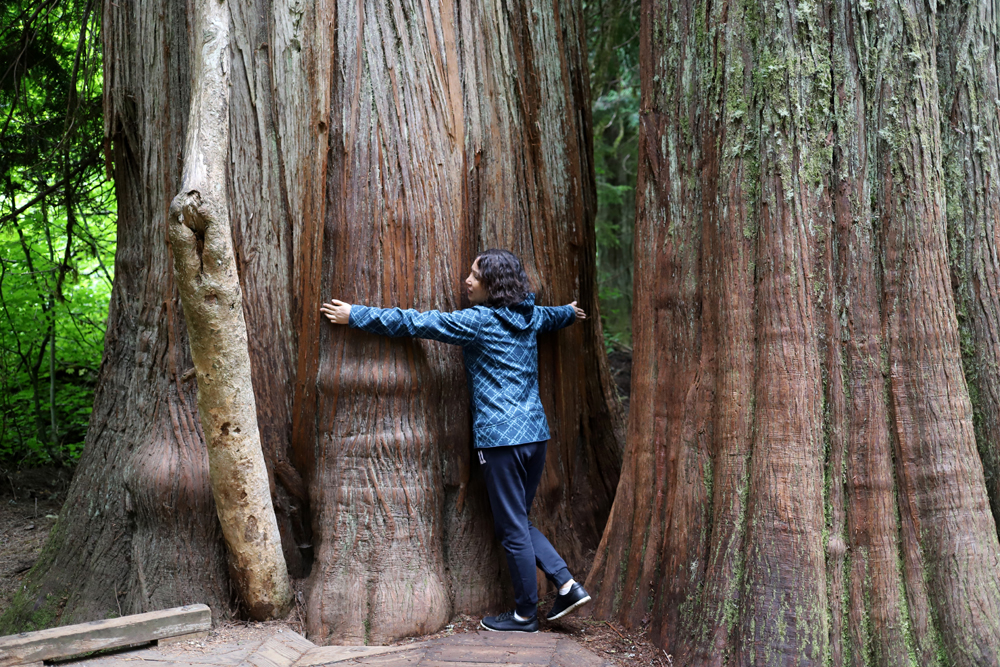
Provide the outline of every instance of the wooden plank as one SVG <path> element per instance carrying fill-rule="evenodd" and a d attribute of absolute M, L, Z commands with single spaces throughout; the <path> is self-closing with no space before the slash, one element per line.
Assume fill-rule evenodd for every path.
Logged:
<path fill-rule="evenodd" d="M 365 657 L 388 653 L 394 653 L 425 648 L 425 643 L 415 643 L 410 645 L 392 646 L 323 646 L 310 649 L 291 667 L 312 667 L 339 662 L 361 657 Z"/>
<path fill-rule="evenodd" d="M 364 665 L 367 667 L 416 667 L 423 664 L 422 662 L 424 651 L 423 648 L 396 653 L 376 655 L 368 657 L 355 658 L 351 663 L 353 665 Z"/>
<path fill-rule="evenodd" d="M 538 667 L 536 663 L 521 663 L 513 662 L 509 663 L 481 662 L 455 662 L 435 660 L 425 660 L 419 663 L 419 667 L 496 667 L 501 664 L 504 667 Z"/>
<path fill-rule="evenodd" d="M 455 644 L 441 644 L 429 648 L 424 656 L 428 660 L 457 663 L 514 664 L 540 665 L 547 666 L 550 662 L 556 645 L 542 647 L 506 646 L 475 646 Z"/>
<path fill-rule="evenodd" d="M 560 639 L 551 663 L 551 667 L 613 667 L 613 663 L 597 655 L 571 639 Z"/>
<path fill-rule="evenodd" d="M 208 606 L 199 604 L 112 619 L 104 620 L 0 637 L 0 667 L 7 667 L 46 660 L 64 658 L 100 650 L 145 643 L 174 636 L 206 631 L 211 628 L 211 612 Z"/>
<path fill-rule="evenodd" d="M 315 648 L 314 644 L 294 631 L 285 630 L 275 634 L 262 643 L 260 647 L 243 661 L 239 667 L 290 667 L 304 655 L 309 650 Z"/>
<path fill-rule="evenodd" d="M 432 644 L 444 643 L 476 646 L 531 647 L 553 647 L 563 635 L 552 633 L 531 633 L 476 631 L 477 632 L 462 633 L 440 639 L 432 640 Z"/>

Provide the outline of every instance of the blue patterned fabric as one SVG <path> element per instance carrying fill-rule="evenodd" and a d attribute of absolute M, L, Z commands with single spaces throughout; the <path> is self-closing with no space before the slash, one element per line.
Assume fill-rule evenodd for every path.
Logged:
<path fill-rule="evenodd" d="M 534 295 L 529 294 L 525 300 L 511 307 L 495 308 L 477 306 L 454 312 L 403 310 L 398 308 L 386 309 L 356 305 L 351 306 L 349 326 L 383 336 L 424 338 L 462 346 L 472 405 L 474 444 L 476 448 L 516 445 L 547 440 L 549 436 L 548 425 L 538 392 L 537 334 L 557 330 L 573 323 L 576 317 L 572 306 L 546 307 L 534 306 Z"/>

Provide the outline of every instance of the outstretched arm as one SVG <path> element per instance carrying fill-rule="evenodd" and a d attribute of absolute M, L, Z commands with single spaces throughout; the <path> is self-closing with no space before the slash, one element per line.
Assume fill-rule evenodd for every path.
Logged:
<path fill-rule="evenodd" d="M 348 324 L 353 328 L 357 328 L 368 332 L 391 337 L 413 337 L 430 339 L 452 344 L 463 345 L 473 342 L 478 334 L 482 323 L 480 314 L 475 308 L 449 313 L 434 311 L 421 312 L 396 308 L 387 309 L 347 304 L 333 299 L 332 303 L 324 303 L 321 307 L 321 311 L 333 324 Z"/>
<path fill-rule="evenodd" d="M 578 320 L 584 320 L 587 318 L 585 311 L 577 306 L 577 302 L 575 301 L 565 306 L 551 307 L 536 306 L 536 310 L 539 312 L 540 320 L 538 331 L 542 333 L 557 330 L 569 326 Z"/>

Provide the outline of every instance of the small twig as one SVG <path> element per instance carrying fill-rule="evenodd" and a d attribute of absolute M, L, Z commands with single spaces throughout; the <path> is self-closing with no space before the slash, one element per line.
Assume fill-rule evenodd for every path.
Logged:
<path fill-rule="evenodd" d="M 604 622 L 621 637 L 624 641 L 629 642 L 629 640 L 616 628 L 610 622 L 610 621 L 605 620 Z"/>

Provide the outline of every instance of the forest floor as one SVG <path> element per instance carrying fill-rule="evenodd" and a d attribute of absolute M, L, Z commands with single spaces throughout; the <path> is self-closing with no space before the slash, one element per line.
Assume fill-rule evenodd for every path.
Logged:
<path fill-rule="evenodd" d="M 71 471 L 64 468 L 44 468 L 9 471 L 0 468 L 0 612 L 6 609 L 37 559 L 48 535 L 58 515 L 71 479 Z"/>
<path fill-rule="evenodd" d="M 0 468 L 0 613 L 6 609 L 37 559 L 59 512 L 71 479 L 71 471 L 65 468 L 39 468 L 9 472 Z M 585 606 L 580 614 L 574 614 L 556 622 L 543 624 L 542 631 L 560 633 L 572 638 L 589 650 L 617 665 L 625 666 L 640 665 L 670 667 L 673 663 L 669 655 L 649 642 L 645 630 L 628 631 L 612 623 L 588 618 Z M 286 622 L 260 623 L 228 622 L 212 631 L 230 637 L 250 639 L 263 632 L 271 633 L 285 626 L 305 635 L 300 609 Z M 616 350 L 608 354 L 611 371 L 627 414 L 631 369 L 631 350 Z M 479 617 L 457 615 L 442 631 L 427 636 L 407 638 L 397 643 L 404 644 L 479 630 Z M 551 594 L 539 602 L 540 611 L 551 607 L 554 598 Z"/>
<path fill-rule="evenodd" d="M 616 385 L 618 392 L 627 417 L 628 411 L 631 386 L 632 352 L 631 348 L 615 347 L 610 350 L 608 358 L 612 378 Z"/>
<path fill-rule="evenodd" d="M 0 490 L 0 613 L 6 609 L 37 559 L 58 514 L 68 485 L 68 475 L 64 472 L 45 469 L 23 471 L 17 475 L 4 475 L 0 470 L 0 481 L 6 485 L 5 492 Z M 666 667 L 672 665 L 671 657 L 648 641 L 645 631 L 628 631 L 614 624 L 589 618 L 584 607 L 581 614 L 574 614 L 556 622 L 543 624 L 542 632 L 556 632 L 570 637 L 592 652 L 620 666 L 644 665 Z M 263 623 L 228 622 L 214 629 L 213 634 L 219 633 L 231 641 L 242 639 L 251 640 L 261 633 L 272 633 L 284 626 L 305 635 L 300 611 L 285 622 Z M 407 638 L 397 643 L 404 644 L 479 630 L 479 616 L 457 615 L 442 631 L 427 636 Z M 551 607 L 553 598 L 552 594 L 540 601 L 539 609 L 543 611 Z M 204 648 L 193 646 L 192 651 Z"/>

